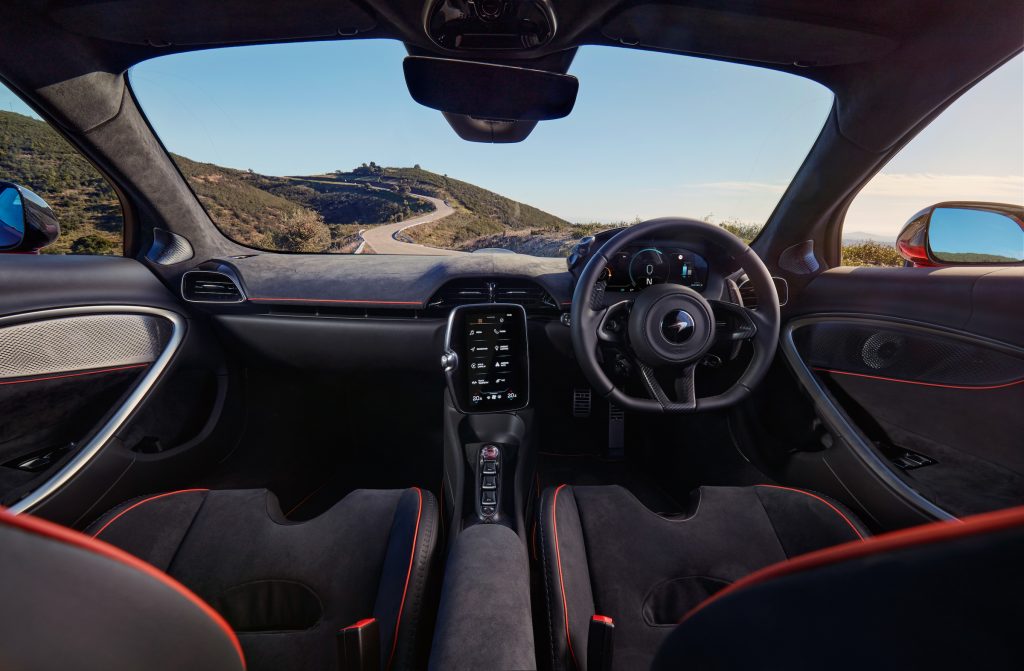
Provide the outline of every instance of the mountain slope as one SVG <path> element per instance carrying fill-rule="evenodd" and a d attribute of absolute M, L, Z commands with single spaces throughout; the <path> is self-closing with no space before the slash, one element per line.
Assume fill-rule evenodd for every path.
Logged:
<path fill-rule="evenodd" d="M 469 251 L 486 247 L 499 247 L 540 255 L 563 255 L 576 240 L 604 226 L 576 226 L 556 216 L 472 184 L 419 168 L 386 168 L 369 162 L 352 170 L 320 175 L 277 177 L 200 162 L 178 155 L 171 156 L 213 221 L 226 234 L 240 243 L 259 248 L 299 252 L 354 252 L 362 241 L 359 231 L 375 226 L 402 221 L 434 210 L 434 206 L 419 195 L 443 199 L 456 213 L 402 232 L 400 238 L 430 246 Z M 123 226 L 118 198 L 103 178 L 81 155 L 43 121 L 11 112 L 0 112 L 0 177 L 36 190 L 54 209 L 62 226 L 61 238 L 45 251 L 55 253 L 120 253 Z"/>
<path fill-rule="evenodd" d="M 52 253 L 65 253 L 71 250 L 94 253 L 119 253 L 121 246 L 122 216 L 119 201 L 111 188 L 90 163 L 44 122 L 17 113 L 0 111 L 0 179 L 18 183 L 36 192 L 54 209 L 61 224 L 61 237 L 44 251 Z"/>

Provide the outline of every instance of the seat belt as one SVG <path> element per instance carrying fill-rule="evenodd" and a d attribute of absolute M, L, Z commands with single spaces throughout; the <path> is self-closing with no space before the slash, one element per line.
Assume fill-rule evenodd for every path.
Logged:
<path fill-rule="evenodd" d="M 379 627 L 376 618 L 366 618 L 340 630 L 336 636 L 339 671 L 380 671 L 380 648 Z"/>
<path fill-rule="evenodd" d="M 587 653 L 587 671 L 612 671 L 614 622 L 611 617 L 596 614 L 590 619 Z"/>

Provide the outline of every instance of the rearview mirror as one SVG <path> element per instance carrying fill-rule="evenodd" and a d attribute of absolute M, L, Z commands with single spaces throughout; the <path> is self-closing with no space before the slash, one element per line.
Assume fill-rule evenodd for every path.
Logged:
<path fill-rule="evenodd" d="M 920 267 L 991 264 L 998 265 L 1024 263 L 1024 207 L 997 203 L 951 202 L 937 204 L 919 212 L 904 226 L 897 239 L 897 248 L 901 256 L 911 264 Z"/>
<path fill-rule="evenodd" d="M 563 118 L 572 111 L 578 91 L 578 80 L 570 75 L 519 67 L 461 60 L 414 56 L 407 56 L 403 64 L 407 85 L 414 100 L 422 105 L 448 113 L 488 120 L 511 121 L 536 121 Z"/>
<path fill-rule="evenodd" d="M 60 234 L 59 224 L 52 210 L 42 198 L 26 188 L 10 182 L 0 182 L 0 252 L 34 253 L 56 240 Z"/>

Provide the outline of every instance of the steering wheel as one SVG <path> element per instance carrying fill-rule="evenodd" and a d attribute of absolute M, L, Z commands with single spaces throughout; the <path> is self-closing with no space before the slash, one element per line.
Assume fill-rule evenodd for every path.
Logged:
<path fill-rule="evenodd" d="M 571 306 L 571 337 L 574 351 L 585 376 L 598 393 L 623 408 L 639 412 L 686 413 L 729 407 L 746 397 L 767 372 L 777 347 L 781 319 L 777 291 L 768 269 L 755 252 L 740 239 L 719 226 L 684 218 L 660 218 L 633 225 L 615 236 L 590 257 L 576 285 Z M 745 271 L 759 299 L 756 310 L 725 301 L 708 300 L 689 287 L 671 284 L 656 284 L 641 291 L 635 298 L 616 301 L 605 294 L 605 284 L 600 278 L 611 257 L 635 241 L 661 237 L 700 239 L 716 247 Z M 695 369 L 713 344 L 725 341 L 751 341 L 754 353 L 747 368 L 734 385 L 719 395 L 696 398 L 694 383 Z M 626 393 L 609 379 L 598 361 L 598 344 L 602 341 L 616 343 L 635 364 L 649 398 L 640 398 Z M 628 322 L 624 333 L 615 333 L 604 328 L 611 315 L 628 310 Z M 665 392 L 655 372 L 674 378 L 675 401 Z"/>

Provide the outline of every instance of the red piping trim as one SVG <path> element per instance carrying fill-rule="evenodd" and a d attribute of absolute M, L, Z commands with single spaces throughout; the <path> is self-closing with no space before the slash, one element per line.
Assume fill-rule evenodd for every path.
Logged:
<path fill-rule="evenodd" d="M 79 372 L 67 373 L 6 381 L 0 381 L 0 385 L 9 385 L 34 382 L 76 377 L 114 372 L 120 371 L 148 367 L 149 363 L 137 364 Z"/>
<path fill-rule="evenodd" d="M 864 540 L 864 537 L 853 522 L 842 512 L 827 500 L 817 495 L 807 491 L 799 489 L 775 485 L 763 484 L 759 484 L 758 487 L 772 488 L 787 491 L 799 493 L 817 500 L 827 506 L 844 520 L 849 526 L 860 540 Z"/>
<path fill-rule="evenodd" d="M 612 618 L 608 616 L 596 614 L 592 616 L 591 620 L 605 624 L 614 626 L 614 622 Z"/>
<path fill-rule="evenodd" d="M 894 531 L 861 541 L 853 541 L 816 551 L 763 568 L 739 580 L 705 600 L 692 609 L 683 617 L 683 622 L 713 602 L 742 589 L 796 573 L 877 554 L 897 551 L 921 545 L 952 540 L 1024 526 L 1024 506 L 976 515 L 960 520 L 953 520 L 931 523 L 908 529 Z"/>
<path fill-rule="evenodd" d="M 219 627 L 236 650 L 243 669 L 247 667 L 241 646 L 235 633 L 220 614 L 186 587 L 162 571 L 134 556 L 118 548 L 62 526 L 28 515 L 13 515 L 0 508 L 0 522 L 28 532 L 43 536 L 101 556 L 128 566 L 154 579 L 173 590 L 192 603 Z"/>
<path fill-rule="evenodd" d="M 562 484 L 556 488 L 553 496 L 552 513 L 552 526 L 554 534 L 554 540 L 559 581 L 559 586 L 562 600 L 564 620 L 566 639 L 574 667 L 579 668 L 572 645 L 569 624 L 566 595 L 565 593 L 558 535 L 557 520 L 557 500 L 559 492 L 568 485 Z"/>
<path fill-rule="evenodd" d="M 901 379 L 844 371 L 821 368 L 816 367 L 812 370 L 833 374 L 850 376 L 883 381 L 949 389 L 964 390 L 989 390 L 1005 388 L 1024 383 L 1024 379 L 1013 381 L 1006 383 L 994 385 L 953 385 Z"/>
<path fill-rule="evenodd" d="M 373 623 L 376 622 L 376 618 L 365 618 L 353 624 L 343 628 L 342 631 L 350 630 L 355 629 L 360 629 Z"/>
<path fill-rule="evenodd" d="M 406 578 L 401 601 L 396 621 L 391 650 L 389 656 L 386 668 L 390 669 L 397 647 L 398 634 L 403 610 L 414 562 L 423 503 L 422 492 L 419 487 L 413 487 L 419 498 L 418 504 L 417 519 L 415 527 Z"/>
<path fill-rule="evenodd" d="M 404 301 L 382 300 L 344 299 L 327 299 L 305 298 L 271 297 L 250 297 L 248 300 L 256 302 L 294 301 L 305 302 L 328 303 L 357 304 L 399 305 L 409 305 L 422 306 L 422 301 Z"/>
<path fill-rule="evenodd" d="M 146 503 L 172 495 L 191 492 L 206 492 L 210 490 L 202 488 L 194 488 L 167 492 L 146 498 L 132 505 L 121 511 L 100 528 L 96 533 L 92 535 L 92 538 L 97 538 L 112 524 L 120 518 L 132 510 Z"/>

